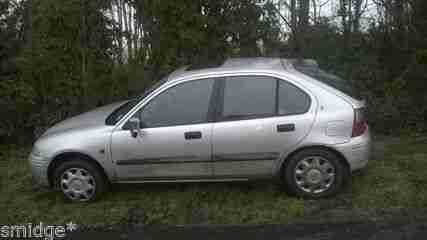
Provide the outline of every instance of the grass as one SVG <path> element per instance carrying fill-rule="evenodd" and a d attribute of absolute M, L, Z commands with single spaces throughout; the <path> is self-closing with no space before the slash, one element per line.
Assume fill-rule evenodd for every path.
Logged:
<path fill-rule="evenodd" d="M 106 194 L 103 199 L 95 203 L 73 204 L 68 202 L 58 193 L 35 186 L 32 182 L 29 168 L 26 159 L 29 149 L 12 146 L 0 146 L 0 224 L 37 223 L 41 221 L 47 224 L 63 224 L 70 221 L 86 226 L 119 228 L 133 224 L 170 224 L 174 225 L 189 224 L 253 224 L 272 223 L 317 222 L 381 221 L 401 219 L 406 220 L 424 219 L 427 214 L 427 143 L 418 143 L 408 138 L 396 138 L 376 137 L 374 141 L 374 154 L 367 168 L 353 177 L 351 182 L 335 198 L 313 201 L 302 200 L 287 196 L 278 185 L 270 182 L 228 183 L 149 184 L 121 185 L 114 186 L 112 192 Z"/>

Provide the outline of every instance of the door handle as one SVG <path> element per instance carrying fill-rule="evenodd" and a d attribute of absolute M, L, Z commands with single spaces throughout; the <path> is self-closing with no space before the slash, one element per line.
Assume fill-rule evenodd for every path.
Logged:
<path fill-rule="evenodd" d="M 290 132 L 295 130 L 295 124 L 279 124 L 281 125 L 277 125 L 277 132 Z"/>
<path fill-rule="evenodd" d="M 195 139 L 201 139 L 202 137 L 202 133 L 199 131 L 196 131 L 192 132 L 186 132 L 185 131 L 184 136 L 186 140 Z"/>

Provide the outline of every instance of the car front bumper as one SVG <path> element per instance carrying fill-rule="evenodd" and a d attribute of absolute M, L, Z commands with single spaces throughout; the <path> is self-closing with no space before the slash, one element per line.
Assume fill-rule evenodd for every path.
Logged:
<path fill-rule="evenodd" d="M 28 158 L 30 165 L 33 178 L 34 181 L 38 184 L 44 186 L 49 186 L 48 174 L 47 173 L 48 166 L 48 162 L 47 158 L 40 155 L 37 155 L 33 153 L 31 153 Z"/>
<path fill-rule="evenodd" d="M 342 153 L 349 164 L 351 172 L 364 168 L 367 164 L 369 160 L 371 153 L 371 135 L 368 127 L 365 133 L 360 136 L 352 138 L 350 141 L 344 144 L 341 144 L 334 146 L 338 151 Z"/>

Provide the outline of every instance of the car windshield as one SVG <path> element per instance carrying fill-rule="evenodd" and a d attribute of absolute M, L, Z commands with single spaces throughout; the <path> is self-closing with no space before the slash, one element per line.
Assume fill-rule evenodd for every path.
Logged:
<path fill-rule="evenodd" d="M 129 100 L 125 103 L 120 106 L 116 109 L 107 117 L 106 121 L 106 125 L 114 125 L 118 122 L 134 107 L 142 100 L 163 84 L 168 81 L 168 76 L 167 76 L 165 77 L 164 77 L 159 81 L 155 83 L 145 91 L 142 95 L 135 98 Z"/>
<path fill-rule="evenodd" d="M 321 69 L 316 65 L 308 64 L 294 64 L 295 69 L 304 74 L 309 76 L 330 86 L 354 98 L 360 99 L 359 98 L 359 97 L 355 95 L 355 94 L 350 82 L 346 81 L 339 77 L 335 75 L 325 71 Z"/>

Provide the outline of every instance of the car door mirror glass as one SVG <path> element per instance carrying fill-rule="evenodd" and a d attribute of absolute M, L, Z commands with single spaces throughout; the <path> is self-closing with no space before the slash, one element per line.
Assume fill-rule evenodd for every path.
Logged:
<path fill-rule="evenodd" d="M 141 136 L 141 128 L 143 125 L 139 118 L 132 117 L 134 118 L 129 119 L 128 123 L 126 124 L 127 126 L 126 128 L 130 130 L 131 136 L 135 138 L 139 135 Z"/>
<path fill-rule="evenodd" d="M 134 117 L 129 119 L 129 123 L 130 129 L 135 129 L 140 128 L 140 120 L 137 118 Z"/>

